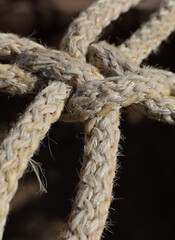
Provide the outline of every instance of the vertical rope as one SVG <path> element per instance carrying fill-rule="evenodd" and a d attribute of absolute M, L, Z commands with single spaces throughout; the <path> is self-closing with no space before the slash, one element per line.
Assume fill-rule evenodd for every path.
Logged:
<path fill-rule="evenodd" d="M 89 121 L 85 125 L 85 139 L 84 158 L 80 178 L 79 188 L 70 217 L 67 231 L 63 238 L 69 240 L 79 239 L 84 240 L 88 239 L 91 240 L 96 240 L 100 239 L 108 216 L 109 207 L 112 199 L 113 180 L 115 176 L 116 166 L 116 154 L 118 150 L 118 144 L 120 136 L 120 132 L 118 128 L 119 124 L 119 110 L 113 110 L 106 117 L 98 116 Z"/>
<path fill-rule="evenodd" d="M 114 108 L 115 103 L 109 113 L 100 112 L 85 123 L 85 142 L 84 157 L 81 172 L 81 179 L 79 184 L 79 188 L 68 223 L 68 227 L 62 239 L 71 240 L 100 240 L 108 214 L 112 195 L 113 180 L 115 175 L 116 163 L 116 158 L 120 133 L 118 128 L 119 124 L 119 107 Z M 0 149 L 0 240 L 2 237 L 3 230 L 9 208 L 9 203 L 17 189 L 18 180 L 24 172 L 31 157 L 49 129 L 52 123 L 58 119 L 64 106 L 65 101 L 69 95 L 71 88 L 63 83 L 52 83 L 39 94 L 21 119 L 11 131 L 8 137 L 4 140 Z M 121 12 L 125 12 L 133 5 L 137 4 L 139 0 L 99 0 L 93 4 L 76 19 L 70 27 L 64 41 L 63 47 L 74 57 L 84 60 L 89 44 L 93 42 L 105 26 L 118 17 Z M 119 47 L 138 64 L 154 49 L 159 45 L 162 40 L 166 38 L 175 27 L 174 10 L 175 12 L 175 0 L 167 0 L 156 16 L 138 31 L 124 44 Z M 29 51 L 31 55 L 36 49 L 42 56 L 38 63 L 51 72 L 50 64 L 59 78 L 63 72 L 57 69 L 60 61 L 66 68 L 66 80 L 69 80 L 70 75 L 79 80 L 79 68 L 81 73 L 81 78 L 89 81 L 93 80 L 93 74 L 89 76 L 89 71 L 82 71 L 80 61 L 76 60 L 77 61 L 70 71 L 71 59 L 69 55 L 62 59 L 58 56 L 54 61 L 54 54 L 48 57 L 49 51 L 45 51 L 41 45 L 32 43 L 28 44 L 28 39 L 18 41 L 18 37 L 11 36 L 7 46 L 5 39 L 6 35 L 0 34 L 0 56 L 4 59 Z M 169 87 L 164 89 L 164 84 L 162 88 L 152 92 L 150 89 L 145 88 L 146 93 L 146 97 L 152 100 L 156 95 L 162 105 L 161 95 L 167 95 L 171 99 Z M 113 73 L 121 75 L 128 70 L 132 71 L 132 67 L 124 60 L 125 57 L 121 55 L 123 61 L 122 68 L 116 69 L 111 67 Z M 138 84 L 134 95 L 126 99 L 127 106 L 137 100 L 142 92 L 143 86 Z M 173 111 L 168 110 L 167 121 L 174 120 L 174 99 L 168 102 Z M 98 95 L 98 96 L 103 92 L 92 94 L 92 99 Z M 156 114 L 161 112 L 155 105 Z M 96 103 L 95 108 L 104 102 Z M 97 74 L 101 80 L 104 77 L 99 74 Z M 129 79 L 131 83 L 131 91 L 133 86 L 133 82 Z M 166 115 L 167 109 L 163 108 L 163 111 Z M 33 53 L 34 60 L 38 59 Z M 81 85 L 81 81 L 75 83 Z M 107 90 L 105 96 L 110 92 Z M 125 93 L 130 90 L 126 89 Z M 75 69 L 75 65 L 79 66 Z"/>
<path fill-rule="evenodd" d="M 119 138 L 119 132 L 118 128 L 119 120 L 119 112 L 111 111 L 107 117 L 96 117 L 87 123 L 85 127 L 85 143 L 84 158 L 81 173 L 81 178 L 78 191 L 69 220 L 67 232 L 64 233 L 64 239 L 83 239 L 81 240 L 89 239 L 96 240 L 100 239 L 104 228 L 107 217 L 112 196 L 113 179 L 115 175 L 116 157 L 117 149 Z M 117 18 L 121 13 L 126 11 L 133 5 L 137 4 L 139 0 L 132 1 L 100 0 L 95 2 L 88 9 L 81 13 L 79 17 L 71 24 L 64 39 L 62 48 L 68 52 L 73 57 L 85 60 L 86 51 L 90 43 L 94 41 L 101 31 L 105 27 L 113 20 Z"/>

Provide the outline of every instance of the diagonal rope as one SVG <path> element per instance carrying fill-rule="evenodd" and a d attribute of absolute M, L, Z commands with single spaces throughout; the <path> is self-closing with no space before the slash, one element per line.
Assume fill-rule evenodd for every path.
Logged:
<path fill-rule="evenodd" d="M 132 35 L 130 39 L 126 40 L 123 44 L 119 46 L 119 49 L 129 57 L 137 64 L 139 65 L 151 52 L 156 50 L 162 42 L 164 40 L 174 31 L 175 27 L 175 1 L 173 0 L 163 0 L 159 11 L 155 13 L 149 21 L 145 23 Z"/>
<path fill-rule="evenodd" d="M 70 88 L 63 83 L 57 82 L 53 82 L 47 87 L 39 93 L 32 104 L 28 108 L 22 117 L 18 122 L 14 128 L 12 128 L 8 136 L 2 143 L 0 147 L 0 214 L 0 239 L 2 239 L 3 231 L 9 209 L 9 204 L 15 193 L 18 185 L 18 181 L 23 174 L 30 160 L 34 153 L 37 149 L 41 140 L 43 139 L 50 128 L 51 124 L 59 119 L 59 117 L 63 109 L 65 100 L 68 98 L 70 92 Z"/>
<path fill-rule="evenodd" d="M 85 61 L 86 52 L 89 44 L 93 42 L 107 25 L 112 21 L 118 18 L 120 14 L 126 12 L 133 6 L 137 5 L 141 0 L 122 0 L 118 1 L 114 0 L 97 0 L 84 11 L 80 15 L 78 18 L 73 21 L 68 30 L 62 42 L 62 49 L 68 52 L 73 57 L 81 59 Z"/>

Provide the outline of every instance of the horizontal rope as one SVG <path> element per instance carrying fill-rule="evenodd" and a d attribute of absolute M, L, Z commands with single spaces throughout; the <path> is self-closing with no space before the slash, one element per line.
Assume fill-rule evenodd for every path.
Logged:
<path fill-rule="evenodd" d="M 95 67 L 91 65 L 75 59 L 71 57 L 65 52 L 48 49 L 32 41 L 18 36 L 14 34 L 3 34 L 3 42 L 7 42 L 3 46 L 0 42 L 0 60 L 4 60 L 4 54 L 8 60 L 13 59 L 17 65 L 26 71 L 26 78 L 32 73 L 38 78 L 33 78 L 34 83 L 35 83 L 34 87 L 38 86 L 38 87 L 48 83 L 48 80 L 53 80 L 57 81 L 61 79 L 61 81 L 70 82 L 74 85 L 92 79 L 103 79 L 103 77 Z M 6 89 L 9 93 L 13 87 L 13 84 L 7 85 Z M 26 92 L 31 92 L 31 86 L 29 85 L 28 90 L 26 85 Z M 10 76 L 7 82 L 11 82 Z M 23 72 L 19 68 L 19 72 Z M 13 70 L 11 74 L 13 76 Z M 16 46 L 14 50 L 14 45 Z M 9 72 L 11 71 L 9 67 Z M 25 81 L 22 82 L 25 84 Z M 1 40 L 1 33 L 0 38 Z M 0 76 L 1 78 L 1 71 Z"/>

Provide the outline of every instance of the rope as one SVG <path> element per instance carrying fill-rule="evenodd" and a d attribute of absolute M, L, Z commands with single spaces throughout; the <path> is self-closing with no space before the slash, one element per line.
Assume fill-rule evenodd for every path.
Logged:
<path fill-rule="evenodd" d="M 4 60 L 4 55 L 6 56 L 6 60 L 12 60 L 18 64 L 22 68 L 31 73 L 35 74 L 35 79 L 33 87 L 34 87 L 33 91 L 36 90 L 36 86 L 39 85 L 43 86 L 43 82 L 46 83 L 48 82 L 48 79 L 56 80 L 61 79 L 65 81 L 73 84 L 73 82 L 79 84 L 82 82 L 93 79 L 103 79 L 103 77 L 95 67 L 91 65 L 75 59 L 71 57 L 65 52 L 58 51 L 44 48 L 32 41 L 24 38 L 24 44 L 23 39 L 14 34 L 3 34 L 3 46 L 0 45 L 0 60 Z M 30 92 L 31 90 L 30 85 L 26 92 Z M 10 91 L 11 84 L 7 90 Z M 0 73 L 0 80 L 1 78 L 1 71 Z M 23 88 L 21 92 L 24 92 Z M 5 41 L 7 43 L 5 46 Z M 1 39 L 1 33 L 0 36 Z"/>
<path fill-rule="evenodd" d="M 31 75 L 29 72 L 25 72 L 25 71 L 17 67 L 16 65 L 0 64 L 0 91 L 3 92 L 7 92 L 11 94 L 24 94 L 24 93 L 32 91 L 33 88 L 34 90 L 34 84 L 36 81 L 36 77 L 32 76 Z"/>
<path fill-rule="evenodd" d="M 164 40 L 170 35 L 173 30 L 174 32 L 175 24 L 175 1 L 173 0 L 163 0 L 159 11 L 154 14 L 153 14 L 152 18 L 133 34 L 130 39 L 124 42 L 119 48 L 122 52 L 124 52 L 127 56 L 131 58 L 138 64 L 140 64 L 144 58 L 145 59 L 153 50 L 155 51 L 160 44 Z"/>
<path fill-rule="evenodd" d="M 116 159 L 120 135 L 119 126 L 120 114 L 123 108 L 134 108 L 150 117 L 173 124 L 175 123 L 175 99 L 173 95 L 175 90 L 175 74 L 168 71 L 146 67 L 142 68 L 138 66 L 143 59 L 162 42 L 175 27 L 173 11 L 175 4 L 174 0 L 165 1 L 158 13 L 156 25 L 161 33 L 157 35 L 158 41 L 152 45 L 152 39 L 144 27 L 153 29 L 155 22 L 154 17 L 133 35 L 138 40 L 139 52 L 130 43 L 134 37 L 129 38 L 126 43 L 117 48 L 104 42 L 91 44 L 106 25 L 119 16 L 121 12 L 127 11 L 131 7 L 140 1 L 134 1 L 100 0 L 94 3 L 73 22 L 64 39 L 64 48 L 66 52 L 49 49 L 26 38 L 21 38 L 16 35 L 0 33 L 0 60 L 12 60 L 16 65 L 0 64 L 0 90 L 15 94 L 36 92 L 43 88 L 38 94 L 33 102 L 9 133 L 8 137 L 4 139 L 0 147 L 0 238 L 1 240 L 9 208 L 9 204 L 15 193 L 18 185 L 18 181 L 22 176 L 31 158 L 49 129 L 52 123 L 58 120 L 74 122 L 85 122 L 85 140 L 84 155 L 78 190 L 66 228 L 60 237 L 65 240 L 97 240 L 101 238 L 107 217 L 112 196 L 113 181 L 117 166 Z M 169 22 L 168 29 L 164 35 L 161 31 L 167 22 L 167 18 Z M 142 48 L 145 44 L 149 46 L 146 52 Z M 85 62 L 85 53 L 90 63 Z M 133 54 L 139 55 L 138 59 Z"/>
<path fill-rule="evenodd" d="M 63 239 L 68 239 L 72 240 L 77 239 L 100 239 L 102 234 L 107 217 L 112 195 L 113 180 L 115 176 L 116 166 L 116 155 L 118 148 L 118 144 L 120 136 L 120 132 L 118 128 L 119 122 L 119 111 L 115 110 L 116 111 L 110 111 L 110 113 L 104 117 L 95 117 L 85 124 L 85 144 L 83 165 L 81 171 L 79 187 L 72 211 L 69 219 L 67 231 L 63 234 Z"/>
<path fill-rule="evenodd" d="M 58 82 L 53 82 L 39 93 L 32 104 L 28 108 L 25 113 L 15 126 L 10 132 L 8 136 L 2 143 L 0 150 L 0 161 L 1 165 L 0 170 L 0 207 L 1 205 L 0 214 L 0 232 L 2 238 L 2 230 L 5 223 L 7 214 L 9 210 L 9 203 L 17 190 L 18 180 L 23 174 L 33 154 L 37 149 L 40 142 L 48 131 L 52 123 L 58 120 L 64 106 L 64 102 L 69 94 L 68 88 L 64 83 Z"/>
<path fill-rule="evenodd" d="M 68 52 L 73 57 L 81 59 L 85 61 L 85 57 L 89 44 L 93 42 L 99 35 L 106 26 L 112 21 L 118 18 L 120 14 L 126 12 L 133 6 L 137 5 L 141 0 L 122 0 L 118 1 L 114 0 L 99 0 L 94 2 L 91 6 L 81 13 L 79 17 L 73 21 L 68 30 L 62 42 L 62 49 Z"/>

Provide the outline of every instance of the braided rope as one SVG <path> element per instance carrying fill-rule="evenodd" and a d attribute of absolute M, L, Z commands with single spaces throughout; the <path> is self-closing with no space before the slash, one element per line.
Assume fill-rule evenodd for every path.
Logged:
<path fill-rule="evenodd" d="M 126 12 L 133 6 L 138 4 L 141 0 L 122 0 L 118 1 L 114 0 L 99 0 L 94 2 L 91 6 L 81 13 L 79 17 L 73 21 L 68 30 L 62 42 L 62 49 L 68 52 L 72 56 L 80 59 L 85 60 L 85 57 L 89 44 L 93 42 L 98 36 L 105 27 L 112 21 L 118 18 L 122 12 Z"/>
<path fill-rule="evenodd" d="M 84 156 L 79 187 L 69 219 L 67 227 L 60 238 L 72 240 L 97 240 L 101 238 L 107 217 L 112 196 L 113 180 L 115 176 L 117 151 L 120 137 L 119 124 L 119 116 L 122 108 L 133 107 L 151 117 L 174 124 L 175 114 L 175 99 L 173 95 L 175 87 L 175 75 L 167 71 L 145 67 L 141 69 L 138 65 L 152 50 L 156 49 L 159 45 L 170 33 L 175 28 L 173 11 L 175 4 L 174 0 L 165 1 L 157 15 L 157 21 L 154 16 L 148 23 L 139 30 L 125 43 L 117 48 L 104 42 L 90 45 L 107 24 L 139 1 L 99 0 L 93 4 L 74 21 L 64 39 L 65 43 L 64 48 L 67 52 L 52 50 L 25 38 L 20 38 L 16 35 L 0 33 L 0 60 L 12 60 L 18 65 L 0 65 L 0 89 L 14 94 L 31 92 L 37 90 L 36 85 L 49 84 L 37 96 L 3 142 L 0 149 L 0 239 L 2 239 L 3 231 L 9 209 L 9 204 L 16 191 L 19 178 L 23 175 L 28 163 L 53 122 L 57 121 L 60 116 L 62 121 L 85 121 L 85 141 Z M 149 25 L 152 32 L 154 25 L 160 30 L 156 44 L 152 44 L 152 39 L 149 34 Z M 133 47 L 138 43 L 140 51 L 130 47 L 133 40 Z M 168 20 L 166 33 L 161 29 Z M 86 53 L 90 64 L 84 62 Z M 142 49 L 143 45 L 148 45 L 148 51 Z M 135 58 L 133 54 L 140 56 Z M 64 110 L 65 101 L 67 106 Z"/>
<path fill-rule="evenodd" d="M 4 60 L 4 55 L 6 60 L 12 60 L 16 62 L 22 68 L 26 70 L 35 74 L 33 90 L 36 90 L 36 86 L 39 85 L 43 86 L 43 79 L 47 83 L 49 79 L 56 80 L 61 78 L 64 81 L 80 83 L 92 79 L 103 79 L 103 77 L 95 67 L 91 65 L 75 59 L 71 57 L 65 52 L 58 51 L 44 48 L 32 41 L 24 38 L 21 38 L 14 34 L 2 34 L 2 39 L 3 45 L 0 44 L 0 60 Z M 13 87 L 9 78 L 6 85 L 7 92 Z M 30 92 L 32 87 L 28 85 L 28 89 L 21 88 L 21 92 Z M 4 77 L 4 73 L 0 73 L 0 79 Z M 20 69 L 16 67 L 16 71 L 19 69 L 19 75 L 21 70 Z M 18 90 L 16 93 L 18 94 Z M 1 33 L 0 38 L 1 40 Z"/>
<path fill-rule="evenodd" d="M 130 39 L 126 41 L 120 46 L 119 45 L 119 49 L 123 52 L 129 57 L 133 59 L 137 64 L 140 64 L 152 51 L 157 49 L 157 48 L 161 43 L 164 40 L 169 36 L 172 31 L 174 31 L 175 25 L 175 1 L 173 0 L 163 0 L 159 11 L 154 14 L 153 14 L 152 18 L 133 34 Z"/>
<path fill-rule="evenodd" d="M 9 135 L 2 143 L 0 149 L 0 207 L 1 205 L 0 214 L 0 238 L 2 238 L 3 229 L 6 219 L 7 214 L 9 210 L 9 203 L 14 195 L 16 191 L 18 184 L 18 180 L 23 174 L 28 164 L 28 162 L 38 147 L 40 141 L 44 138 L 50 127 L 51 123 L 52 123 L 58 120 L 64 106 L 64 103 L 69 94 L 69 89 L 64 83 L 58 82 L 53 82 L 39 93 L 32 104 L 28 108 L 23 116 L 18 122 L 15 127 L 11 129 Z"/>
<path fill-rule="evenodd" d="M 64 233 L 63 238 L 71 240 L 78 239 L 100 239 L 103 232 L 104 227 L 108 214 L 108 210 L 110 205 L 112 193 L 113 181 L 116 169 L 116 154 L 118 150 L 118 144 L 120 137 L 120 132 L 118 128 L 119 122 L 119 111 L 117 109 L 112 111 L 104 117 L 95 117 L 86 123 L 85 128 L 85 140 L 84 159 L 80 179 L 79 188 L 69 220 L 68 225 L 68 230 Z"/>
<path fill-rule="evenodd" d="M 0 91 L 3 92 L 7 92 L 13 94 L 19 94 L 27 92 L 30 92 L 33 88 L 34 90 L 34 84 L 36 81 L 36 77 L 31 75 L 29 72 L 25 72 L 25 71 L 17 67 L 16 65 L 0 64 Z"/>

